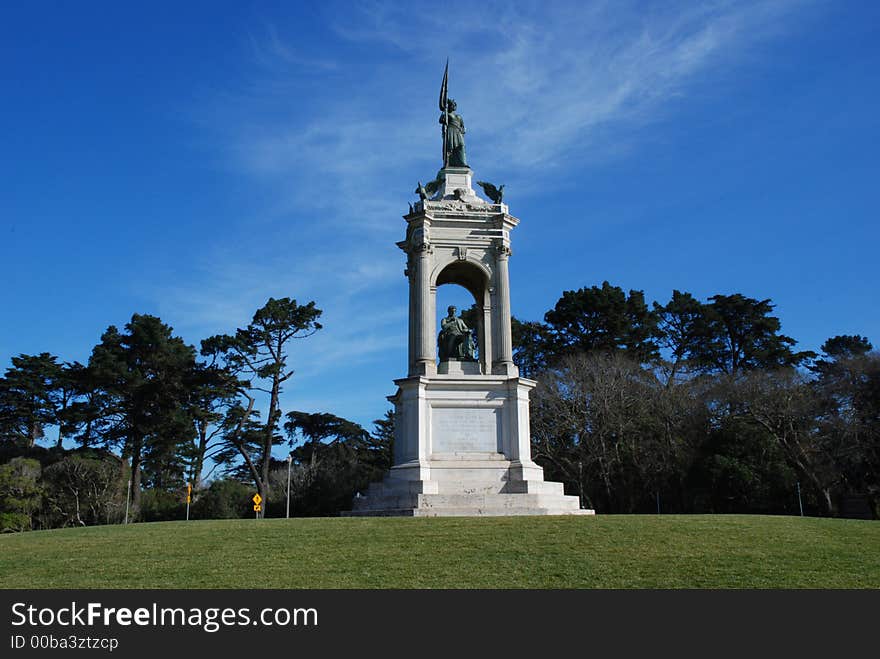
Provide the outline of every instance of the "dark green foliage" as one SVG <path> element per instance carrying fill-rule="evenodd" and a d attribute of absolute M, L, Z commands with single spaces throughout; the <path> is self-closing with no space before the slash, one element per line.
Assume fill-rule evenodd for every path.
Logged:
<path fill-rule="evenodd" d="M 553 365 L 564 356 L 582 353 L 620 353 L 636 361 L 644 363 L 656 361 L 659 357 L 659 339 L 663 336 L 658 326 L 658 317 L 645 302 L 643 292 L 631 290 L 628 295 L 621 287 L 612 286 L 606 281 L 599 287 L 584 288 L 574 291 L 565 291 L 554 307 L 545 314 L 543 323 L 512 319 L 512 334 L 515 362 L 524 376 L 532 377 Z"/>
<path fill-rule="evenodd" d="M 21 531 L 30 530 L 34 523 L 34 517 L 41 505 L 43 489 L 40 482 L 41 466 L 38 461 L 30 458 L 17 457 L 0 466 L 0 532 Z"/>
<path fill-rule="evenodd" d="M 139 516 L 139 521 L 150 522 L 180 520 L 185 519 L 185 512 L 186 506 L 183 492 L 170 492 L 164 489 L 148 488 L 143 491 Z"/>
<path fill-rule="evenodd" d="M 29 447 L 45 436 L 45 428 L 57 422 L 60 403 L 59 396 L 59 389 L 63 389 L 62 381 L 62 367 L 57 362 L 57 358 L 49 353 L 42 353 L 36 356 L 23 354 L 12 358 L 12 367 L 7 370 L 4 378 L 0 379 L 0 439 L 17 442 Z"/>
<path fill-rule="evenodd" d="M 797 476 L 787 462 L 780 445 L 771 434 L 744 415 L 728 415 L 721 410 L 713 417 L 711 429 L 702 437 L 687 476 L 687 484 L 694 512 L 719 513 L 747 512 L 755 513 L 793 514 L 797 512 L 796 484 Z M 813 506 L 807 510 L 812 513 L 819 511 Z"/>
<path fill-rule="evenodd" d="M 49 527 L 68 526 L 87 526 L 120 522 L 124 515 L 128 471 L 125 465 L 116 456 L 106 453 L 71 453 L 43 470 L 45 489 L 45 516 L 44 525 Z"/>
<path fill-rule="evenodd" d="M 358 492 L 365 490 L 369 483 L 378 480 L 391 465 L 391 449 L 387 424 L 375 435 L 371 435 L 359 425 L 331 414 L 298 412 L 288 413 L 284 428 L 290 439 L 293 459 L 296 466 L 296 487 L 291 486 L 296 509 L 298 515 L 327 515 L 350 509 L 352 497 Z"/>
<path fill-rule="evenodd" d="M 532 402 L 532 457 L 543 466 L 549 479 L 562 480 L 571 494 L 578 494 L 584 506 L 607 512 L 644 512 L 656 509 L 656 495 L 661 492 L 677 504 L 681 487 L 681 476 L 692 460 L 695 438 L 706 431 L 706 416 L 699 403 L 696 389 L 666 388 L 653 374 L 622 354 L 602 353 L 583 353 L 562 358 L 554 370 L 543 373 Z"/>
<path fill-rule="evenodd" d="M 230 415 L 230 410 L 237 408 L 240 390 L 247 385 L 238 379 L 233 373 L 214 364 L 196 363 L 189 379 L 188 386 L 191 393 L 189 409 L 195 425 L 195 435 L 191 444 L 181 451 L 181 457 L 185 463 L 188 481 L 192 484 L 194 490 L 200 490 L 206 462 L 216 458 L 229 448 L 224 441 L 224 433 L 228 431 L 230 422 L 235 426 L 240 416 L 237 412 Z M 235 457 L 231 454 L 228 459 L 219 459 L 214 462 L 227 463 Z"/>
<path fill-rule="evenodd" d="M 690 294 L 674 290 L 670 301 L 664 307 L 654 301 L 653 308 L 657 319 L 660 338 L 660 344 L 668 356 L 669 369 L 668 380 L 671 384 L 681 372 L 686 375 L 694 371 L 700 362 L 700 346 L 709 331 L 706 306 L 700 302 Z"/>
<path fill-rule="evenodd" d="M 459 315 L 469 329 L 473 330 L 474 344 L 475 350 L 474 355 L 477 360 L 480 359 L 478 335 L 478 329 L 480 321 L 479 317 L 481 314 L 476 304 L 472 304 L 468 309 L 461 310 Z"/>
<path fill-rule="evenodd" d="M 858 357 L 865 355 L 874 348 L 868 339 L 859 335 L 838 335 L 827 340 L 821 347 L 821 351 L 828 357 L 834 359 L 842 359 Z"/>
<path fill-rule="evenodd" d="M 876 492 L 876 403 L 878 385 L 867 355 L 872 346 L 863 336 L 836 336 L 823 346 L 827 356 L 811 366 L 820 378 L 812 384 L 794 370 L 815 357 L 815 353 L 794 351 L 795 340 L 782 334 L 770 300 L 756 300 L 739 294 L 711 296 L 705 304 L 686 292 L 674 291 L 667 305 L 654 304 L 650 314 L 639 291 L 629 295 L 605 282 L 603 286 L 565 292 L 542 323 L 512 322 L 516 361 L 522 373 L 541 382 L 532 402 L 533 453 L 550 477 L 564 481 L 569 492 L 580 494 L 583 502 L 608 512 L 648 511 L 653 491 L 655 508 L 663 502 L 663 510 L 790 512 L 798 481 L 811 511 L 832 514 L 834 497 L 844 491 Z"/>
<path fill-rule="evenodd" d="M 546 339 L 551 352 L 556 355 L 573 354 L 584 352 L 620 352 L 640 362 L 646 362 L 658 357 L 658 347 L 656 340 L 658 336 L 656 317 L 652 314 L 644 300 L 643 292 L 631 290 L 628 296 L 621 288 L 610 285 L 606 280 L 601 287 L 582 288 L 576 291 L 565 291 L 552 310 L 545 313 Z"/>
<path fill-rule="evenodd" d="M 73 397 L 69 405 L 60 416 L 63 434 L 72 439 L 80 446 L 86 448 L 100 445 L 116 421 L 113 415 L 106 412 L 113 410 L 111 392 L 103 390 L 96 378 L 98 370 L 75 363 L 68 366 L 67 375 L 72 388 Z"/>
<path fill-rule="evenodd" d="M 721 377 L 719 398 L 728 419 L 741 420 L 754 435 L 766 434 L 778 449 L 786 464 L 811 491 L 821 496 L 825 514 L 833 514 L 832 489 L 837 478 L 827 452 L 818 439 L 817 419 L 821 412 L 821 403 L 803 375 L 791 368 L 773 370 L 765 369 L 753 371 L 739 378 Z"/>
<path fill-rule="evenodd" d="M 123 457 L 130 460 L 132 473 L 132 509 L 136 517 L 139 508 L 142 482 L 165 490 L 179 487 L 183 479 L 183 468 L 177 457 L 178 451 L 192 440 L 194 429 L 188 384 L 195 366 L 195 351 L 179 338 L 172 335 L 172 329 L 155 316 L 135 314 L 122 333 L 113 325 L 105 331 L 90 357 L 89 368 L 94 389 L 100 392 L 102 426 L 99 437 L 102 445 L 121 448 Z"/>
<path fill-rule="evenodd" d="M 796 366 L 815 356 L 813 352 L 794 352 L 792 348 L 797 342 L 790 337 L 779 334 L 781 327 L 779 319 L 770 315 L 774 307 L 769 299 L 759 301 L 739 294 L 710 296 L 710 304 L 703 306 L 705 316 L 689 354 L 695 366 L 706 372 L 719 372 L 734 376 L 744 371 L 759 369 L 771 369 L 788 366 Z"/>
<path fill-rule="evenodd" d="M 547 328 L 543 324 L 536 322 L 524 322 L 512 316 L 511 320 L 512 340 L 514 350 L 513 357 L 515 363 L 524 377 L 532 377 L 546 368 L 548 359 L 553 357 L 547 354 L 548 347 Z"/>
<path fill-rule="evenodd" d="M 461 310 L 459 315 L 469 329 L 475 330 L 478 327 L 479 311 L 476 304 L 472 304 L 468 309 Z"/>
<path fill-rule="evenodd" d="M 723 373 L 734 375 L 751 370 L 800 365 L 816 355 L 811 352 L 794 352 L 795 340 L 780 333 L 780 321 L 771 314 L 773 306 L 770 300 L 756 300 L 739 294 L 710 296 L 708 303 L 702 303 L 689 294 L 675 290 L 670 301 L 663 307 L 655 301 L 650 311 L 641 291 L 630 291 L 629 296 L 620 288 L 603 281 L 602 286 L 565 291 L 554 307 L 545 314 L 544 323 L 512 321 L 515 360 L 525 373 L 534 374 L 554 365 L 555 361 L 567 354 L 598 352 L 621 353 L 643 364 L 663 365 L 669 384 L 679 376 L 691 376 L 698 373 Z"/>
<path fill-rule="evenodd" d="M 372 434 L 373 446 L 379 453 L 377 457 L 377 466 L 382 469 L 389 469 L 393 464 L 394 441 L 395 429 L 395 419 L 393 410 L 387 410 L 383 418 L 374 420 L 374 430 Z"/>
<path fill-rule="evenodd" d="M 880 515 L 880 353 L 870 352 L 872 345 L 862 337 L 839 336 L 828 340 L 822 347 L 824 355 L 814 363 L 813 370 L 817 377 L 811 386 L 822 406 L 818 421 L 819 437 L 825 452 L 830 455 L 840 479 L 840 489 L 847 494 L 867 496 L 876 513 Z"/>
<path fill-rule="evenodd" d="M 207 489 L 200 491 L 191 508 L 191 519 L 220 519 L 249 518 L 253 517 L 252 500 L 254 493 L 253 486 L 231 478 L 226 478 L 213 481 Z"/>
<path fill-rule="evenodd" d="M 278 428 L 282 412 L 278 401 L 284 384 L 294 373 L 287 360 L 291 340 L 309 337 L 323 327 L 318 321 L 322 313 L 313 301 L 301 306 L 292 298 L 271 299 L 255 313 L 248 327 L 237 329 L 234 335 L 217 335 L 202 341 L 201 354 L 224 369 L 229 375 L 241 381 L 237 400 L 228 399 L 224 416 L 222 437 L 224 445 L 217 454 L 217 458 L 225 460 L 233 469 L 240 459 L 268 507 L 271 496 L 270 474 L 273 466 L 272 448 L 283 441 Z M 259 424 L 255 410 L 255 391 L 269 394 L 268 410 L 263 422 Z"/>

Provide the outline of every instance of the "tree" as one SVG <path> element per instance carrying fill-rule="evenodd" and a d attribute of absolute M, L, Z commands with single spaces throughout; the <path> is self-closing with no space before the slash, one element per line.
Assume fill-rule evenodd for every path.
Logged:
<path fill-rule="evenodd" d="M 704 372 L 718 372 L 736 376 L 745 371 L 757 369 L 773 369 L 781 367 L 798 365 L 815 356 L 813 352 L 795 352 L 792 348 L 797 342 L 790 337 L 780 334 L 781 324 L 778 318 L 770 315 L 774 307 L 769 299 L 759 301 L 739 294 L 710 296 L 710 304 L 704 306 L 705 320 L 699 324 L 701 330 L 688 349 L 689 359 Z"/>
<path fill-rule="evenodd" d="M 121 447 L 123 457 L 130 459 L 132 479 L 132 509 L 135 517 L 140 509 L 143 473 L 159 487 L 177 487 L 182 473 L 182 463 L 175 457 L 183 445 L 191 441 L 194 426 L 189 406 L 190 394 L 187 385 L 195 365 L 194 349 L 172 335 L 173 329 L 154 316 L 134 314 L 122 333 L 112 325 L 102 335 L 100 344 L 93 349 L 88 365 L 95 390 L 100 390 L 101 416 L 100 441 L 107 446 Z"/>
<path fill-rule="evenodd" d="M 62 526 L 75 525 L 80 526 L 106 524 L 119 520 L 125 501 L 125 480 L 122 460 L 111 454 L 90 454 L 82 455 L 72 454 L 48 466 L 43 472 L 46 485 L 46 497 L 50 515 Z"/>
<path fill-rule="evenodd" d="M 601 287 L 582 288 L 576 291 L 565 291 L 552 310 L 545 313 L 545 323 L 547 327 L 547 340 L 551 352 L 556 355 L 595 351 L 602 352 L 620 352 L 640 362 L 645 362 L 655 359 L 658 355 L 656 319 L 645 302 L 643 292 L 631 290 L 628 295 L 620 288 L 604 282 Z"/>
<path fill-rule="evenodd" d="M 690 510 L 694 512 L 713 513 L 788 514 L 798 511 L 795 491 L 798 475 L 786 460 L 776 439 L 744 414 L 733 414 L 723 405 L 714 406 L 710 426 L 700 440 L 694 461 L 685 476 Z M 809 509 L 813 490 L 804 486 L 804 497 Z M 718 390 L 712 378 L 709 389 Z"/>
<path fill-rule="evenodd" d="M 41 465 L 37 460 L 21 457 L 17 457 L 0 466 L 0 532 L 29 530 L 33 528 L 33 518 L 41 504 L 43 490 L 39 481 L 41 473 Z"/>
<path fill-rule="evenodd" d="M 59 420 L 65 436 L 70 438 L 83 448 L 89 448 L 97 445 L 112 422 L 110 418 L 104 416 L 104 411 L 111 409 L 110 398 L 101 388 L 96 379 L 96 369 L 75 362 L 68 367 L 66 376 L 72 391 L 72 396 L 69 404 L 61 414 Z"/>
<path fill-rule="evenodd" d="M 833 361 L 843 359 L 849 359 L 863 356 L 873 350 L 873 346 L 868 339 L 859 335 L 838 335 L 825 341 L 820 348 L 827 358 L 819 363 L 823 363 L 827 360 Z"/>
<path fill-rule="evenodd" d="M 692 370 L 692 362 L 698 350 L 701 340 L 707 332 L 707 311 L 704 305 L 690 294 L 674 290 L 670 301 L 664 306 L 653 303 L 654 313 L 657 319 L 661 345 L 669 355 L 667 381 L 667 386 L 671 386 L 682 371 L 688 372 Z"/>
<path fill-rule="evenodd" d="M 832 491 L 837 478 L 828 455 L 817 438 L 816 423 L 818 412 L 818 401 L 805 377 L 792 368 L 774 370 L 766 369 L 756 370 L 738 378 L 726 377 L 722 379 L 722 399 L 730 403 L 725 406 L 733 417 L 741 419 L 764 432 L 777 443 L 786 461 L 820 496 L 826 513 L 833 514 Z"/>
<path fill-rule="evenodd" d="M 331 414 L 294 411 L 288 414 L 284 427 L 293 448 L 291 454 L 298 470 L 296 509 L 306 514 L 337 514 L 340 510 L 350 509 L 352 497 L 380 477 L 391 465 L 387 437 L 381 432 L 377 435 L 371 435 L 359 424 Z"/>
<path fill-rule="evenodd" d="M 873 352 L 871 343 L 863 336 L 835 336 L 826 341 L 821 348 L 824 354 L 811 366 L 816 378 L 812 385 L 821 405 L 818 422 L 821 439 L 826 450 L 833 458 L 841 479 L 842 493 L 868 496 L 872 501 L 875 511 L 880 510 L 880 354 Z"/>
<path fill-rule="evenodd" d="M 224 432 L 229 429 L 225 423 L 229 410 L 235 407 L 238 401 L 239 390 L 246 385 L 228 371 L 215 365 L 197 363 L 189 383 L 191 394 L 191 411 L 195 425 L 195 436 L 193 444 L 187 452 L 189 460 L 188 468 L 189 478 L 197 497 L 201 487 L 206 460 L 213 458 L 221 454 L 227 448 L 224 439 Z"/>
<path fill-rule="evenodd" d="M 607 512 L 628 512 L 654 508 L 659 491 L 667 491 L 679 498 L 680 474 L 687 471 L 692 452 L 691 425 L 701 418 L 685 388 L 669 390 L 637 362 L 620 353 L 593 352 L 570 355 L 561 359 L 555 368 L 543 374 L 532 403 L 532 457 L 546 469 L 549 479 L 559 479 L 580 496 L 582 505 Z"/>
<path fill-rule="evenodd" d="M 246 384 L 239 388 L 239 395 L 246 403 L 238 403 L 228 410 L 224 424 L 224 440 L 229 450 L 222 456 L 230 460 L 234 451 L 244 463 L 266 506 L 271 498 L 270 474 L 272 466 L 272 448 L 283 441 L 277 430 L 281 414 L 279 402 L 284 383 L 295 373 L 288 363 L 288 352 L 291 341 L 310 336 L 322 328 L 318 320 L 322 312 L 311 302 L 301 306 L 291 298 L 271 299 L 264 306 L 256 311 L 250 324 L 244 328 L 237 329 L 234 335 L 217 335 L 202 341 L 202 354 L 226 369 L 229 374 Z M 257 424 L 255 410 L 255 392 L 269 394 L 269 404 L 265 421 Z"/>
<path fill-rule="evenodd" d="M 371 435 L 371 443 L 374 448 L 378 452 L 377 463 L 378 468 L 383 471 L 392 468 L 394 461 L 395 416 L 393 410 L 386 410 L 384 417 L 373 421 L 374 429 Z"/>
<path fill-rule="evenodd" d="M 192 505 L 191 514 L 194 519 L 229 519 L 249 517 L 253 517 L 251 498 L 253 494 L 251 486 L 235 479 L 228 478 L 211 481 L 209 486 L 202 491 L 199 497 Z"/>
<path fill-rule="evenodd" d="M 56 385 L 61 375 L 61 366 L 56 362 L 57 358 L 49 353 L 42 353 L 38 355 L 21 355 L 12 358 L 12 367 L 7 370 L 4 378 L 0 379 L 0 435 L 29 447 L 35 446 L 36 441 L 44 437 L 46 427 L 57 423 L 57 402 L 55 394 Z"/>
<path fill-rule="evenodd" d="M 548 367 L 548 353 L 549 343 L 546 326 L 539 322 L 529 321 L 522 321 L 512 316 L 511 321 L 513 352 L 513 359 L 523 377 L 533 377 Z"/>

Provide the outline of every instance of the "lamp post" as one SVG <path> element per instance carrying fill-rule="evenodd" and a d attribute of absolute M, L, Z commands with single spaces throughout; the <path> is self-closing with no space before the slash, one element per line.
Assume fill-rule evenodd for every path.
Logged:
<path fill-rule="evenodd" d="M 192 486 L 191 482 L 187 482 L 186 509 L 186 521 L 189 521 L 190 515 L 190 508 L 191 500 Z"/>
<path fill-rule="evenodd" d="M 798 480 L 796 483 L 799 506 L 800 512 L 800 516 L 803 517 L 804 515 L 803 505 L 802 501 L 801 490 L 800 485 Z"/>
<path fill-rule="evenodd" d="M 127 487 L 127 493 L 125 515 L 125 519 L 124 524 L 128 525 L 129 515 L 129 510 L 131 490 L 131 480 L 129 477 Z"/>
<path fill-rule="evenodd" d="M 292 455 L 289 454 L 287 460 L 288 466 L 287 489 L 287 497 L 286 518 L 290 518 L 290 491 L 291 471 Z"/>

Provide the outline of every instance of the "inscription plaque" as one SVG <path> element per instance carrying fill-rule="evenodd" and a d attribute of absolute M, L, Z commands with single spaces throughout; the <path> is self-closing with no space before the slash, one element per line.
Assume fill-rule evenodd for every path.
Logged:
<path fill-rule="evenodd" d="M 436 453 L 500 452 L 500 408 L 471 409 L 438 407 L 432 409 L 432 451 Z"/>

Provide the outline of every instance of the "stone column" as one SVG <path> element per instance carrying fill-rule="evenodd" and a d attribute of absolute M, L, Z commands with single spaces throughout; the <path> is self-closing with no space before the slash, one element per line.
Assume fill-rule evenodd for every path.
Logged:
<path fill-rule="evenodd" d="M 511 315 L 508 260 L 511 252 L 509 247 L 501 244 L 498 248 L 497 263 L 497 278 L 496 282 L 497 290 L 498 310 L 497 319 L 500 325 L 498 335 L 500 344 L 498 353 L 499 357 L 499 363 L 493 365 L 493 372 L 498 374 L 517 375 L 517 370 L 513 362 L 512 355 Z"/>
<path fill-rule="evenodd" d="M 491 303 L 482 305 L 482 322 L 481 327 L 482 331 L 481 338 L 481 355 L 483 363 L 483 373 L 488 375 L 492 373 L 493 364 L 492 355 L 493 346 L 492 345 L 492 334 Z M 483 296 L 488 298 L 488 292 Z"/>
<path fill-rule="evenodd" d="M 408 311 L 408 360 L 407 373 L 411 376 L 415 374 L 417 336 L 416 319 L 416 299 L 417 277 L 415 259 L 412 252 L 407 254 L 407 267 L 404 273 L 407 278 L 409 290 Z"/>
<path fill-rule="evenodd" d="M 437 327 L 436 308 L 437 286 L 429 286 L 428 293 L 428 302 L 426 306 L 426 314 L 427 321 L 426 326 L 428 346 L 427 347 L 430 356 L 429 369 L 429 373 L 436 374 L 436 362 L 438 346 L 437 338 L 438 334 Z M 433 269 L 433 262 L 431 262 L 431 268 Z"/>
<path fill-rule="evenodd" d="M 415 306 L 412 321 L 416 323 L 416 337 L 415 373 L 420 375 L 431 374 L 436 371 L 436 366 L 434 350 L 434 338 L 431 333 L 430 272 L 431 268 L 430 246 L 427 242 L 423 242 L 415 247 L 416 251 Z"/>

